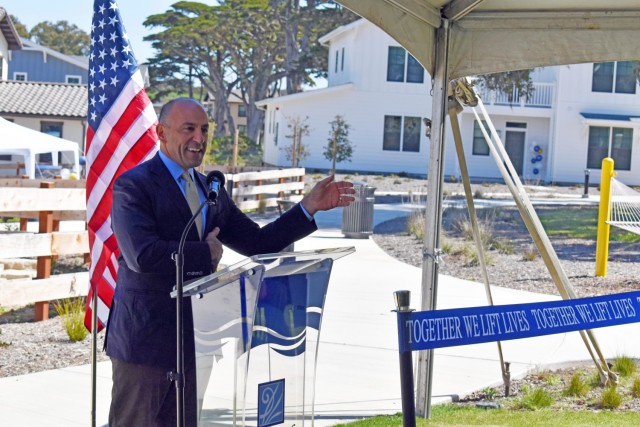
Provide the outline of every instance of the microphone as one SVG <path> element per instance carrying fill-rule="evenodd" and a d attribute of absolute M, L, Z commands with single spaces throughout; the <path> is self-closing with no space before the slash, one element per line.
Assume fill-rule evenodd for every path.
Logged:
<path fill-rule="evenodd" d="M 217 198 L 221 191 L 221 188 L 224 187 L 225 181 L 225 177 L 223 173 L 217 170 L 209 172 L 206 178 L 206 182 L 208 191 L 207 198 L 209 202 L 216 202 Z"/>

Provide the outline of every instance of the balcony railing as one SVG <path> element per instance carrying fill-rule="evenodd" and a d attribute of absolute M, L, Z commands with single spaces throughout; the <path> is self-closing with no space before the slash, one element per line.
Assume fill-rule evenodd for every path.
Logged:
<path fill-rule="evenodd" d="M 498 92 L 493 90 L 488 90 L 485 88 L 479 88 L 480 95 L 484 103 L 488 105 L 500 105 L 525 107 L 552 108 L 554 95 L 555 83 L 533 83 L 534 90 L 527 101 L 526 96 L 521 96 L 518 89 L 514 87 L 512 95 L 510 96 L 502 92 Z"/>

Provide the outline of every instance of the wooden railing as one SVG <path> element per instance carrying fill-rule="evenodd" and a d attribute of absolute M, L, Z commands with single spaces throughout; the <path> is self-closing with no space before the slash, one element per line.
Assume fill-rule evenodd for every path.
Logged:
<path fill-rule="evenodd" d="M 86 295 L 88 287 L 88 272 L 51 276 L 51 263 L 54 258 L 63 255 L 89 254 L 87 231 L 59 232 L 59 225 L 62 220 L 76 219 L 85 220 L 85 182 L 66 180 L 43 181 L 22 179 L 0 179 L 0 217 L 20 217 L 20 230 L 0 233 L 0 259 L 15 258 L 37 258 L 36 279 L 10 280 L 0 282 L 0 306 L 18 306 L 35 303 L 35 320 L 42 320 L 48 318 L 49 307 L 47 301 L 68 297 Z M 28 219 L 38 219 L 38 233 L 27 232 Z"/>
<path fill-rule="evenodd" d="M 286 199 L 296 202 L 301 200 L 303 196 L 305 168 L 295 168 L 293 169 L 274 170 L 257 172 L 245 172 L 234 174 L 226 174 L 227 184 L 227 188 L 238 207 L 243 211 L 254 210 L 259 210 L 278 207 L 278 200 Z"/>
<path fill-rule="evenodd" d="M 75 296 L 86 296 L 88 288 L 88 272 L 51 275 L 51 260 L 63 255 L 87 255 L 89 251 L 87 230 L 60 232 L 60 221 L 78 220 L 86 221 L 85 182 L 81 180 L 58 180 L 48 181 L 13 178 L 1 178 L 0 183 L 0 217 L 8 218 L 19 217 L 20 221 L 19 229 L 0 232 L 0 259 L 25 258 L 37 258 L 36 278 L 32 279 L 19 279 L 0 281 L 0 306 L 19 306 L 36 303 L 35 320 L 46 319 L 48 314 L 48 301 Z M 304 187 L 304 168 L 226 174 L 227 187 L 239 208 L 245 211 L 278 207 L 278 201 L 287 200 L 295 202 L 301 200 Z M 28 220 L 38 219 L 38 233 L 27 231 Z"/>

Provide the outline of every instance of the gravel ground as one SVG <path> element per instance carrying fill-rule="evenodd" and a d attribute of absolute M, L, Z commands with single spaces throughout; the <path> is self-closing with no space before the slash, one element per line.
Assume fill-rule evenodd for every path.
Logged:
<path fill-rule="evenodd" d="M 543 261 L 539 255 L 515 208 L 502 208 L 490 221 L 491 233 L 497 241 L 493 249 L 487 253 L 489 264 L 487 268 L 490 284 L 515 289 L 555 295 L 560 295 Z M 640 243 L 610 242 L 607 277 L 595 277 L 595 244 L 593 240 L 572 239 L 552 237 L 551 242 L 560 260 L 561 265 L 577 295 L 581 297 L 638 290 L 640 273 Z M 475 248 L 473 242 L 466 239 L 456 227 L 461 208 L 444 212 L 443 221 L 444 235 L 441 246 L 447 249 L 439 268 L 439 273 L 482 283 L 481 269 L 471 262 L 473 258 L 466 254 L 468 250 Z M 407 217 L 396 219 L 379 225 L 374 231 L 373 240 L 390 255 L 408 264 L 420 267 L 422 263 L 422 241 L 407 232 Z M 511 253 L 506 254 L 499 251 L 505 244 Z M 537 211 L 554 208 L 538 206 Z"/>
<path fill-rule="evenodd" d="M 70 343 L 60 320 L 51 309 L 51 320 L 36 323 L 32 322 L 33 308 L 27 307 L 0 313 L 0 378 L 90 363 L 90 336 L 80 343 Z M 604 278 L 593 277 L 595 242 L 554 238 L 552 242 L 577 294 L 581 296 L 636 290 L 640 273 L 640 248 L 639 244 L 611 243 L 608 276 Z M 489 268 L 490 282 L 495 285 L 537 292 L 558 294 L 539 255 L 526 262 L 524 253 L 534 252 L 530 237 L 518 219 L 517 212 L 511 208 L 504 208 L 492 221 L 492 228 L 497 239 L 510 242 L 513 254 L 505 254 L 494 250 L 490 252 L 491 264 Z M 407 218 L 400 218 L 380 225 L 374 230 L 373 240 L 393 257 L 412 265 L 420 266 L 422 242 L 407 233 Z M 481 277 L 478 266 L 470 266 L 468 260 L 459 249 L 470 245 L 455 226 L 457 215 L 451 209 L 445 212 L 443 223 L 443 243 L 447 244 L 451 253 L 445 256 L 440 268 L 440 273 L 471 280 L 479 281 Z M 338 175 L 336 178 L 363 182 L 376 188 L 376 194 L 387 194 L 397 192 L 409 192 L 413 195 L 426 192 L 427 184 L 425 180 L 396 176 L 387 177 L 348 175 Z M 562 187 L 544 187 L 531 185 L 526 187 L 530 197 L 557 197 L 557 194 L 570 195 L 583 194 L 582 186 Z M 473 184 L 472 191 L 477 197 L 505 197 L 507 190 L 503 184 Z M 535 386 L 541 382 L 540 373 L 512 383 L 512 389 L 517 395 L 524 385 Z M 564 408 L 599 409 L 592 399 L 582 399 L 564 403 Z M 446 197 L 458 197 L 464 192 L 460 183 L 446 183 L 443 190 Z M 463 400 L 463 404 L 470 404 L 487 397 L 485 389 Z M 306 182 L 309 186 L 325 176 L 318 174 L 307 174 Z M 625 409 L 640 409 L 638 399 L 627 399 Z M 564 378 L 576 369 L 575 365 L 554 373 Z M 102 350 L 104 333 L 99 333 L 97 347 Z M 78 259 L 72 259 L 67 263 L 74 268 L 78 268 Z M 501 400 L 502 389 L 498 388 L 495 399 Z M 104 353 L 98 351 L 98 360 L 106 360 Z M 65 260 L 60 260 L 57 264 L 64 269 Z M 597 190 L 591 187 L 590 194 L 597 194 Z"/>

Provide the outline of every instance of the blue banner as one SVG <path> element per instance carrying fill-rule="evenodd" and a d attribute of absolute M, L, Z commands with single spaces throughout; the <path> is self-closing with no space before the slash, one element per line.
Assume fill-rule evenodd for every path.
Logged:
<path fill-rule="evenodd" d="M 568 300 L 534 303 L 414 312 L 398 312 L 399 351 L 403 352 L 517 339 L 611 326 L 632 323 L 640 321 L 640 291 Z"/>

